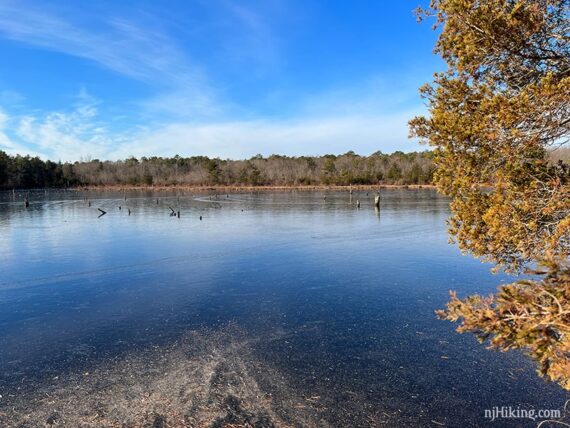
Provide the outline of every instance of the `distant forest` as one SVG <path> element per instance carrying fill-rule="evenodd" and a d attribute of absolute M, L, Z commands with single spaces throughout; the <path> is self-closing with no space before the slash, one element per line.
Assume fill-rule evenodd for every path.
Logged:
<path fill-rule="evenodd" d="M 384 154 L 377 152 L 369 156 L 363 156 L 350 152 L 338 156 L 334 155 L 290 157 L 277 155 L 266 157 L 258 155 L 246 160 L 226 160 L 201 156 L 185 157 L 177 156 L 169 158 L 153 157 L 132 158 L 116 161 L 101 161 L 97 159 L 67 163 L 44 161 L 37 157 L 23 156 L 12 156 L 0 151 L 0 188 L 30 188 L 127 185 L 132 186 L 173 186 L 177 185 L 202 186 L 229 185 L 233 186 L 294 185 L 402 184 L 431 184 L 434 168 L 431 152 L 421 152 Z"/>

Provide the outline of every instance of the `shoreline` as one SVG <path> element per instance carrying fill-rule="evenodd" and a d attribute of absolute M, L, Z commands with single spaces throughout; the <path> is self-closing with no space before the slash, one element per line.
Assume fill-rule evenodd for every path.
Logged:
<path fill-rule="evenodd" d="M 85 186 L 70 188 L 65 190 L 89 191 L 179 191 L 177 190 L 200 192 L 209 192 L 213 191 L 220 192 L 225 192 L 232 191 L 236 192 L 245 191 L 249 192 L 256 191 L 345 191 L 349 190 L 358 191 L 365 191 L 385 189 L 436 189 L 436 185 L 428 184 L 420 185 L 416 184 L 408 185 L 383 184 L 379 185 L 354 185 L 350 186 L 342 185 L 312 185 L 308 186 L 298 185 L 287 185 L 247 186 L 225 185 L 216 186 L 176 185 L 144 186 L 119 185 L 91 186 Z"/>

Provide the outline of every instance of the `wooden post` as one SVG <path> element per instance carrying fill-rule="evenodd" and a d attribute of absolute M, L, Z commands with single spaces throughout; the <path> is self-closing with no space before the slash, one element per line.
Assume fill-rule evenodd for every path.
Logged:
<path fill-rule="evenodd" d="M 29 206 L 29 201 L 28 197 L 26 197 L 24 203 L 25 207 L 28 208 Z"/>
<path fill-rule="evenodd" d="M 128 212 L 129 217 L 131 215 L 131 211 L 129 207 Z"/>
<path fill-rule="evenodd" d="M 380 196 L 379 191 L 378 193 L 374 198 L 374 206 L 377 208 L 381 207 L 380 206 Z"/>
<path fill-rule="evenodd" d="M 356 204 L 357 208 L 360 208 L 360 201 L 358 200 L 357 199 Z"/>

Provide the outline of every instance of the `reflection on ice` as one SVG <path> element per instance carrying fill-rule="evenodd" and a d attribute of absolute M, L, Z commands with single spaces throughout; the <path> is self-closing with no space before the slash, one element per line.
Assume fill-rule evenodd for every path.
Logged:
<path fill-rule="evenodd" d="M 189 426 L 255 425 L 262 426 L 425 426 L 433 423 L 481 425 L 485 407 L 523 404 L 538 408 L 561 408 L 566 397 L 557 386 L 545 383 L 534 375 L 531 363 L 519 355 L 487 352 L 470 337 L 455 334 L 451 325 L 436 320 L 433 312 L 444 304 L 451 288 L 462 293 L 488 293 L 507 277 L 491 275 L 487 266 L 462 255 L 447 240 L 445 221 L 448 215 L 447 200 L 429 189 L 384 189 L 379 210 L 374 207 L 373 192 L 285 192 L 209 194 L 134 192 L 31 192 L 29 208 L 10 192 L 0 193 L 0 415 L 9 415 L 1 426 L 16 426 L 29 412 L 38 424 L 60 421 L 60 426 L 77 426 L 77 421 L 94 426 L 114 426 L 120 422 L 166 426 L 185 423 Z M 99 209 L 108 213 L 98 219 Z M 465 403 L 480 403 L 479 409 Z"/>

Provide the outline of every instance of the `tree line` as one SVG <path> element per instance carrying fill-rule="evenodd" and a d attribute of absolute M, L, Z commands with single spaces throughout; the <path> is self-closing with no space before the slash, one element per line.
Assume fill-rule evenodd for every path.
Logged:
<path fill-rule="evenodd" d="M 138 186 L 173 186 L 180 185 L 203 186 L 213 185 L 244 186 L 332 185 L 369 184 L 396 184 L 403 185 L 431 183 L 434 170 L 431 152 L 420 152 L 404 153 L 399 151 L 391 154 L 376 152 L 369 156 L 361 156 L 351 151 L 341 155 L 308 156 L 292 157 L 277 155 L 266 157 L 258 155 L 246 160 L 231 160 L 198 156 L 186 157 L 176 156 L 167 158 L 159 157 L 130 158 L 116 161 L 104 161 L 95 159 L 70 163 L 55 162 L 34 157 L 17 155 L 12 156 L 0 151 L 0 188 L 30 188 L 127 185 Z"/>

